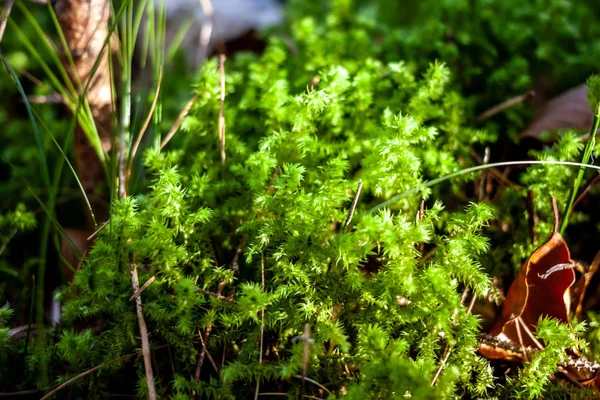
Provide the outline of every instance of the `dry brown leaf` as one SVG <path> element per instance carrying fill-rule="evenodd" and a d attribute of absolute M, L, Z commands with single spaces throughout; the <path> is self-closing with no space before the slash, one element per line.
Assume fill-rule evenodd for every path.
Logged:
<path fill-rule="evenodd" d="M 542 132 L 567 130 L 569 129 L 587 131 L 591 129 L 593 114 L 587 99 L 588 88 L 584 85 L 580 85 L 569 90 L 559 95 L 546 103 L 537 113 L 527 128 L 519 134 L 519 138 L 530 138 L 541 139 Z"/>

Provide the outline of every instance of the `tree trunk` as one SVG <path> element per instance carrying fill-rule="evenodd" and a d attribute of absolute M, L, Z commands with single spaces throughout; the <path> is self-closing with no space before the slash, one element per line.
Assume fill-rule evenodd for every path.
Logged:
<path fill-rule="evenodd" d="M 54 7 L 75 66 L 73 70 L 65 53 L 62 57 L 63 63 L 77 89 L 79 80 L 83 88 L 89 85 L 85 94 L 91 110 L 104 150 L 110 151 L 113 140 L 112 130 L 113 104 L 109 62 L 110 50 L 115 48 L 117 40 L 112 40 L 113 44 L 102 52 L 103 45 L 109 33 L 110 0 L 57 0 Z M 102 164 L 82 128 L 78 126 L 75 133 L 75 149 L 77 173 L 98 220 L 106 217 L 108 209 L 108 192 Z M 93 71 L 97 58 L 101 57 L 98 68 Z"/>

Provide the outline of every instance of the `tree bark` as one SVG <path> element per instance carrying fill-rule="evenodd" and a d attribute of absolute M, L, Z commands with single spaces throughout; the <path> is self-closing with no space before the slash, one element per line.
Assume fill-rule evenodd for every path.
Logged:
<path fill-rule="evenodd" d="M 65 52 L 62 57 L 63 65 L 68 72 L 75 87 L 81 82 L 82 89 L 88 86 L 85 94 L 101 139 L 103 150 L 109 152 L 112 146 L 113 95 L 111 84 L 109 60 L 110 54 L 109 48 L 102 51 L 104 43 L 109 33 L 110 0 L 56 0 L 54 7 L 71 55 L 73 59 L 75 68 L 73 69 Z M 77 174 L 89 199 L 97 218 L 104 218 L 108 210 L 108 191 L 105 182 L 104 169 L 94 149 L 80 126 L 75 131 L 75 149 Z M 100 56 L 98 67 L 94 72 L 94 65 Z M 110 47 L 116 48 L 116 39 Z M 104 189 L 99 192 L 99 187 Z"/>

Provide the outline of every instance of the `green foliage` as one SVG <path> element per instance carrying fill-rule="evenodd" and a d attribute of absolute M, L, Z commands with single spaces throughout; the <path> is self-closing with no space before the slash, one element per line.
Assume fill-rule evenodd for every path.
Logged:
<path fill-rule="evenodd" d="M 570 390 L 550 381 L 567 348 L 580 345 L 581 327 L 572 330 L 553 321 L 541 321 L 537 329 L 547 348 L 506 381 L 499 380 L 488 361 L 475 354 L 481 318 L 473 315 L 461 293 L 483 299 L 498 297 L 491 275 L 510 275 L 536 246 L 528 238 L 523 200 L 526 189 L 504 185 L 487 204 L 473 192 L 473 182 L 480 179 L 471 173 L 414 193 L 373 212 L 379 205 L 430 180 L 474 166 L 473 154 L 499 140 L 492 122 L 483 128 L 472 123 L 476 110 L 530 88 L 535 77 L 558 57 L 568 64 L 547 71 L 555 78 L 575 69 L 589 70 L 598 50 L 581 39 L 595 34 L 586 3 L 576 6 L 560 1 L 540 1 L 515 7 L 516 2 L 421 2 L 412 16 L 382 18 L 384 25 L 376 25 L 373 18 L 392 2 L 382 1 L 379 9 L 369 2 L 354 13 L 350 0 L 331 1 L 326 13 L 292 2 L 291 13 L 303 15 L 291 25 L 292 43 L 273 37 L 262 55 L 240 54 L 226 64 L 226 163 L 221 162 L 219 137 L 220 85 L 216 59 L 207 60 L 194 80 L 192 89 L 198 98 L 174 139 L 161 151 L 157 141 L 144 154 L 138 189 L 127 198 L 112 202 L 110 219 L 69 285 L 63 286 L 56 297 L 64 303 L 62 322 L 27 355 L 8 335 L 9 307 L 0 308 L 0 369 L 6 369 L 11 356 L 26 364 L 29 381 L 43 387 L 39 373 L 46 362 L 51 368 L 51 378 L 59 383 L 101 364 L 99 373 L 70 383 L 75 397 L 102 398 L 123 385 L 140 398 L 147 396 L 140 346 L 136 304 L 132 299 L 131 268 L 136 270 L 141 284 L 155 279 L 140 295 L 148 330 L 158 393 L 164 398 L 245 398 L 257 391 L 313 396 L 335 398 L 459 398 L 536 397 Z M 552 227 L 550 195 L 566 206 L 576 169 L 546 163 L 523 170 L 516 179 L 535 194 L 534 207 L 541 220 L 534 230 L 542 238 Z M 566 132 L 553 147 L 529 153 L 539 160 L 579 161 L 584 144 L 573 132 Z M 0 240 L 5 240 L 4 231 L 32 229 L 35 221 L 22 207 L 0 218 Z M 526 113 L 519 107 L 507 113 L 506 133 L 516 132 Z M 363 185 L 351 223 L 345 226 L 360 181 Z M 586 215 L 575 212 L 571 223 L 584 222 Z M 565 43 L 582 43 L 575 56 Z M 501 20 L 514 19 L 515 25 L 503 30 Z M 598 326 L 593 326 L 589 337 L 598 337 Z"/>

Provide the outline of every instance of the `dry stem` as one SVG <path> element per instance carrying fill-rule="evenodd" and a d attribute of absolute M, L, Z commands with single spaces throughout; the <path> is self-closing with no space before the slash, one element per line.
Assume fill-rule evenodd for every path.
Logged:
<path fill-rule="evenodd" d="M 142 350 L 144 362 L 147 386 L 148 388 L 148 396 L 150 400 L 156 400 L 156 393 L 154 385 L 154 379 L 151 361 L 151 357 L 149 344 L 147 327 L 145 321 L 142 310 L 142 304 L 141 297 L 139 296 L 135 299 L 136 303 L 136 310 L 142 344 Z M 132 279 L 132 286 L 134 294 L 139 291 L 139 283 L 136 265 L 132 260 L 130 263 L 130 271 Z"/>
<path fill-rule="evenodd" d="M 357 189 L 350 208 L 348 216 L 344 224 L 344 229 L 346 229 L 349 225 L 353 217 L 358 200 L 362 189 L 363 183 L 362 179 L 360 179 L 358 184 Z"/>
<path fill-rule="evenodd" d="M 196 94 L 188 101 L 178 116 L 174 124 L 171 128 L 166 137 L 162 140 L 160 147 L 161 151 L 172 138 L 178 130 L 184 118 L 189 112 L 194 103 L 195 103 L 200 95 Z"/>
<path fill-rule="evenodd" d="M 153 276 L 147 280 L 147 282 L 132 295 L 129 300 L 130 301 L 136 300 L 147 287 L 155 281 L 156 277 L 154 276 Z"/>
<path fill-rule="evenodd" d="M 530 91 L 510 99 L 487 110 L 482 113 L 475 118 L 475 122 L 482 122 L 511 107 L 526 100 L 535 95 L 535 91 L 531 90 Z"/>
<path fill-rule="evenodd" d="M 262 364 L 263 358 L 263 350 L 264 328 L 264 307 L 261 310 L 261 322 L 260 335 L 259 358 L 259 365 Z M 265 264 L 264 251 L 261 254 L 261 290 L 264 294 L 265 288 Z M 255 394 L 254 400 L 257 400 L 259 393 L 260 381 L 261 380 L 257 379 Z"/>
<path fill-rule="evenodd" d="M 2 40 L 4 32 L 6 27 L 6 23 L 10 14 L 12 7 L 14 3 L 14 0 L 8 0 L 3 10 L 2 9 L 2 14 L 0 24 L 0 41 Z"/>
<path fill-rule="evenodd" d="M 209 353 L 201 333 L 200 329 L 198 329 L 198 334 L 201 344 L 203 350 L 209 360 L 217 373 L 218 374 L 220 373 L 219 369 L 210 353 Z"/>
<path fill-rule="evenodd" d="M 194 376 L 194 380 L 199 380 L 201 371 L 206 353 L 206 346 L 202 346 L 200 353 Z M 239 245 L 237 249 L 231 264 L 230 263 L 230 268 L 235 271 L 238 268 L 237 261 L 241 253 L 241 249 L 245 246 L 245 242 L 243 240 Z M 217 290 L 215 294 L 217 298 L 225 297 L 222 294 L 226 285 L 225 281 L 221 280 L 218 285 Z M 209 337 L 212 330 L 212 324 L 209 324 L 206 328 L 203 336 L 201 339 L 203 343 L 207 342 Z"/>
<path fill-rule="evenodd" d="M 76 381 L 104 367 L 114 363 L 121 360 L 135 356 L 137 354 L 130 354 L 115 359 L 102 364 L 85 371 L 82 373 L 70 379 L 57 387 L 51 391 L 41 398 L 41 400 L 44 400 L 49 398 L 57 392 L 61 390 Z"/>
<path fill-rule="evenodd" d="M 225 165 L 226 158 L 225 147 L 225 124 L 224 111 L 225 89 L 225 76 L 224 63 L 226 58 L 224 54 L 220 54 L 219 57 L 220 83 L 220 104 L 219 121 L 218 119 L 219 127 L 219 135 L 221 146 L 221 160 L 223 165 Z"/>
<path fill-rule="evenodd" d="M 437 381 L 451 354 L 453 347 L 446 345 L 443 358 L 437 371 L 430 385 L 432 387 L 436 386 Z M 477 296 L 477 292 L 475 291 L 472 298 L 467 311 L 467 315 L 471 313 Z M 462 300 L 461 303 L 462 305 Z"/>

